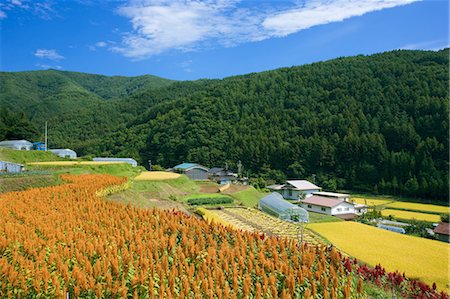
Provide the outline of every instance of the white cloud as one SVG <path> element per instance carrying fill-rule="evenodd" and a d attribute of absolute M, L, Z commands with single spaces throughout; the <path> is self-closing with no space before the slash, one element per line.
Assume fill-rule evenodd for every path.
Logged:
<path fill-rule="evenodd" d="M 62 67 L 58 65 L 53 65 L 43 64 L 37 63 L 36 66 L 44 69 L 62 69 Z"/>
<path fill-rule="evenodd" d="M 0 3 L 0 19 L 7 18 L 7 12 L 11 11 L 15 9 L 20 9 L 24 11 L 29 11 L 41 18 L 46 19 L 51 19 L 52 16 L 57 15 L 57 13 L 53 7 L 54 3 L 48 0 L 5 0 Z"/>
<path fill-rule="evenodd" d="M 106 47 L 111 44 L 114 44 L 114 42 L 110 41 L 100 41 L 98 42 L 97 42 L 93 45 L 88 46 L 91 51 L 95 51 L 98 48 L 102 48 Z"/>
<path fill-rule="evenodd" d="M 96 43 L 95 46 L 98 47 L 106 47 L 107 45 L 107 43 L 103 41 L 100 41 Z"/>
<path fill-rule="evenodd" d="M 420 50 L 418 49 L 425 50 L 434 50 L 434 51 L 449 47 L 449 41 L 447 40 L 430 40 L 432 41 L 427 41 L 409 44 L 404 45 L 400 47 L 400 49 L 411 50 Z"/>
<path fill-rule="evenodd" d="M 261 21 L 261 16 L 249 13 L 249 11 L 236 8 L 236 1 L 208 0 L 210 1 L 134 1 L 119 9 L 120 14 L 130 19 L 133 27 L 133 32 L 125 34 L 122 47 L 113 47 L 113 50 L 121 53 L 128 57 L 137 58 L 143 58 L 169 50 L 174 49 L 185 51 L 195 50 L 201 43 L 204 47 L 208 42 L 219 43 L 226 46 L 233 45 L 242 41 L 259 40 L 258 25 Z"/>
<path fill-rule="evenodd" d="M 418 0 L 335 0 L 331 1 L 315 1 L 309 2 L 304 7 L 291 9 L 268 17 L 264 20 L 263 25 L 270 33 L 276 36 L 284 36 L 318 25 L 341 21 L 354 16 L 360 16 L 369 12 L 395 7 L 401 5 L 409 4 Z"/>
<path fill-rule="evenodd" d="M 127 4 L 118 9 L 119 14 L 130 19 L 133 30 L 124 34 L 121 46 L 110 47 L 112 50 L 134 59 L 141 59 L 170 50 L 190 51 L 202 47 L 208 47 L 216 45 L 231 46 L 245 42 L 258 41 L 274 37 L 284 36 L 318 25 L 341 21 L 354 16 L 360 16 L 369 12 L 411 3 L 420 0 L 317 0 L 309 1 L 304 4 L 292 3 L 288 5 L 275 2 L 247 2 L 241 6 L 238 0 L 231 1 L 221 0 L 130 0 Z"/>
<path fill-rule="evenodd" d="M 33 54 L 37 57 L 42 59 L 46 59 L 54 61 L 58 61 L 64 59 L 64 57 L 58 53 L 57 52 L 56 50 L 52 49 L 37 49 L 35 53 Z"/>

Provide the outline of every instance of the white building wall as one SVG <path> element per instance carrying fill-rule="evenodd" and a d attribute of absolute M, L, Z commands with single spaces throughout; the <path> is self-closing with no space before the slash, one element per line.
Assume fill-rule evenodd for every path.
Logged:
<path fill-rule="evenodd" d="M 331 215 L 347 214 L 351 213 L 352 214 L 356 214 L 355 209 L 353 205 L 345 202 L 342 203 L 332 208 Z"/>
<path fill-rule="evenodd" d="M 305 203 L 301 203 L 301 207 L 307 210 L 308 211 L 315 212 L 317 213 L 331 215 L 331 208 L 327 207 L 323 207 L 315 205 Z"/>
<path fill-rule="evenodd" d="M 304 190 L 305 191 L 295 190 L 284 189 L 282 194 L 285 199 L 298 200 L 301 193 L 304 193 L 307 198 L 310 194 L 311 196 L 313 192 L 317 192 L 321 190 L 320 189 Z"/>
<path fill-rule="evenodd" d="M 332 208 L 328 207 L 324 207 L 312 204 L 305 203 L 301 203 L 301 206 L 308 211 L 324 214 L 331 215 L 350 214 L 352 214 L 356 213 L 353 205 L 344 202 Z"/>

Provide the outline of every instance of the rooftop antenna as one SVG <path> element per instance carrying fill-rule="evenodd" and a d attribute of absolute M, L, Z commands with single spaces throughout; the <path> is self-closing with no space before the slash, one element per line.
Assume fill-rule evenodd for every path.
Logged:
<path fill-rule="evenodd" d="M 47 120 L 45 123 L 45 151 L 47 151 L 48 145 L 48 135 L 47 124 Z"/>

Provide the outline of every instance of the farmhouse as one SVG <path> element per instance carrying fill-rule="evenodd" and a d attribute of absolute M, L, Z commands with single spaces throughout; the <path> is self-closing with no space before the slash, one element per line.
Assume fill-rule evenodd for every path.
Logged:
<path fill-rule="evenodd" d="M 309 222 L 309 214 L 305 209 L 284 200 L 280 193 L 273 192 L 260 200 L 258 204 L 258 208 L 262 211 L 279 218 L 285 220 L 296 222 Z"/>
<path fill-rule="evenodd" d="M 306 180 L 287 180 L 284 185 L 273 185 L 266 187 L 271 191 L 280 193 L 285 199 L 300 200 L 301 198 L 310 196 L 312 193 L 321 191 L 321 187 L 319 187 L 312 183 Z"/>
<path fill-rule="evenodd" d="M 445 222 L 441 222 L 433 231 L 439 240 L 446 242 L 450 242 L 450 224 Z"/>
<path fill-rule="evenodd" d="M 33 145 L 32 143 L 26 140 L 6 140 L 0 142 L 0 148 L 7 148 L 17 150 L 31 150 Z"/>
<path fill-rule="evenodd" d="M 222 168 L 214 167 L 210 169 L 209 168 L 208 175 L 209 179 L 217 182 L 218 183 L 223 185 L 230 184 L 238 180 L 238 175 L 232 171 L 228 171 Z"/>
<path fill-rule="evenodd" d="M 132 167 L 136 167 L 137 165 L 137 161 L 131 158 L 111 158 L 101 157 L 97 157 L 92 159 L 94 160 L 92 161 L 99 162 L 122 162 L 130 164 Z"/>
<path fill-rule="evenodd" d="M 208 168 L 196 163 L 183 163 L 178 165 L 173 168 L 173 171 L 187 175 L 190 179 L 195 180 L 207 180 L 208 178 Z"/>
<path fill-rule="evenodd" d="M 49 149 L 49 151 L 63 158 L 68 158 L 73 159 L 77 158 L 77 156 L 76 152 L 70 149 Z"/>
<path fill-rule="evenodd" d="M 355 208 L 353 204 L 343 200 L 337 198 L 321 196 L 317 195 L 313 195 L 301 201 L 301 206 L 305 209 L 309 211 L 335 216 L 347 220 L 353 219 L 357 217 Z"/>
<path fill-rule="evenodd" d="M 23 171 L 24 169 L 24 165 L 10 162 L 2 161 L 0 161 L 0 172 L 13 173 L 19 173 Z"/>

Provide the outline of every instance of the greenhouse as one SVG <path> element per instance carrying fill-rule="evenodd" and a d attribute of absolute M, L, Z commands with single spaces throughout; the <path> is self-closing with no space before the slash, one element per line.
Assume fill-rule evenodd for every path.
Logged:
<path fill-rule="evenodd" d="M 262 211 L 279 218 L 285 220 L 295 222 L 309 222 L 309 215 L 306 210 L 283 199 L 282 195 L 276 192 L 273 192 L 260 200 L 258 204 L 258 208 Z"/>
<path fill-rule="evenodd" d="M 137 161 L 131 158 L 114 158 L 100 157 L 96 157 L 92 159 L 94 160 L 92 161 L 99 162 L 122 162 L 130 164 L 132 167 L 136 167 L 137 165 Z"/>
<path fill-rule="evenodd" d="M 7 148 L 17 150 L 31 150 L 33 144 L 30 142 L 26 140 L 7 140 L 3 141 L 0 141 L 0 147 L 3 148 Z"/>

